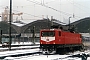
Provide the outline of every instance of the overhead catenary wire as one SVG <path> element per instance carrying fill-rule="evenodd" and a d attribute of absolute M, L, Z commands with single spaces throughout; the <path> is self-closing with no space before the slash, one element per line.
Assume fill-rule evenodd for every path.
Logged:
<path fill-rule="evenodd" d="M 24 14 L 29 15 L 35 17 L 42 18 L 42 17 L 34 15 L 27 13 L 23 12 Z M 13 11 L 19 12 L 21 11 L 14 10 Z"/>
<path fill-rule="evenodd" d="M 76 4 L 80 6 L 81 7 L 85 8 L 86 9 L 90 9 L 90 8 L 81 4 L 74 2 L 74 4 Z"/>
<path fill-rule="evenodd" d="M 34 3 L 38 5 L 45 6 L 43 7 L 49 8 L 55 11 L 62 13 L 66 15 L 72 15 L 72 14 L 61 11 L 58 10 L 52 7 L 48 6 L 44 4 L 42 4 L 36 1 L 26 0 L 33 3 Z"/>
<path fill-rule="evenodd" d="M 45 5 L 45 3 L 41 3 L 34 0 L 33 1 L 29 0 L 27 0 L 35 4 L 40 5 L 47 8 L 51 9 L 57 12 L 59 12 L 63 14 L 68 16 L 71 15 L 72 15 L 72 14 L 61 11 L 58 10 L 52 7 Z M 27 13 L 23 13 L 25 14 L 36 17 L 42 18 L 42 17 L 31 14 Z M 74 15 L 74 14 L 73 12 L 73 16 L 75 16 L 74 18 L 76 19 L 80 18 L 82 18 L 76 15 Z M 81 9 L 79 7 L 74 4 L 72 5 L 74 5 L 78 8 Z"/>
<path fill-rule="evenodd" d="M 72 14 L 61 11 L 58 10 L 52 7 L 46 5 L 38 2 L 36 1 L 26 0 L 36 4 L 43 6 L 47 8 L 49 8 L 53 10 L 61 13 L 68 16 L 68 15 L 72 15 Z M 24 14 L 30 15 L 35 17 L 39 17 L 31 14 L 26 13 Z M 77 17 L 79 16 L 74 15 Z M 21 7 L 22 7 L 22 6 L 21 5 Z"/>
<path fill-rule="evenodd" d="M 26 0 L 28 1 L 38 5 L 40 5 L 53 10 L 57 12 L 61 13 L 68 16 L 71 16 L 72 14 L 65 12 L 58 10 L 54 8 L 41 3 L 36 1 Z M 75 19 L 79 18 L 82 18 L 76 15 L 74 15 L 75 17 L 74 16 Z M 76 18 L 76 17 L 77 17 L 78 18 Z"/>
<path fill-rule="evenodd" d="M 65 15 L 69 16 L 70 15 L 71 17 L 72 14 L 66 12 L 60 11 L 52 7 L 48 6 L 44 4 L 41 4 L 41 3 L 34 0 L 33 1 L 29 0 L 27 0 L 35 4 L 37 4 L 45 7 L 53 10 L 57 12 L 59 12 Z M 23 13 L 31 16 L 36 17 L 43 18 L 41 16 L 37 16 L 29 13 L 23 12 Z M 76 16 L 73 18 L 79 17 L 77 18 L 82 18 L 80 17 L 75 15 Z M 21 5 L 21 7 L 22 7 L 22 6 Z M 24 6 L 23 5 L 23 7 L 24 7 Z M 25 7 L 26 7 L 26 6 L 25 5 Z M 13 9 L 13 11 L 14 11 L 14 10 Z M 20 11 L 19 10 L 19 12 L 20 12 Z"/>
<path fill-rule="evenodd" d="M 87 8 L 87 9 L 90 9 L 90 8 L 86 7 L 84 5 L 78 4 L 78 3 L 74 2 L 74 0 L 72 1 L 71 0 L 66 0 L 69 2 L 73 5 L 73 12 L 74 12 L 74 6 L 76 6 L 76 8 L 80 9 L 80 11 L 82 11 L 82 12 L 90 13 L 87 11 L 84 10 L 84 9 L 82 9 L 81 7 L 84 7 L 86 9 Z M 74 15 L 74 13 L 73 13 L 73 16 L 75 16 L 74 18 L 77 19 L 77 18 L 82 18 L 76 15 Z M 81 6 L 80 8 L 79 6 Z M 80 5 L 78 6 L 78 5 Z"/>
<path fill-rule="evenodd" d="M 44 3 L 44 4 L 48 4 L 53 2 L 57 0 L 55 0 L 48 2 Z"/>
<path fill-rule="evenodd" d="M 80 7 L 85 7 L 79 4 L 77 5 L 77 3 L 71 2 L 70 0 L 67 0 L 69 2 L 74 5 L 73 7 L 76 6 L 77 8 L 80 9 L 80 11 L 87 12 L 87 13 L 90 13 L 88 11 L 85 11 L 84 9 L 80 8 Z M 78 5 L 79 5 L 79 6 Z M 80 7 L 79 6 L 80 6 Z M 86 8 L 85 9 L 86 9 Z"/>

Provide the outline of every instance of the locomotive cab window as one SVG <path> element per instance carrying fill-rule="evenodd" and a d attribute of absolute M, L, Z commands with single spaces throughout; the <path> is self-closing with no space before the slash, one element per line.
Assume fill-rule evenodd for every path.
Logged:
<path fill-rule="evenodd" d="M 51 37 L 55 36 L 55 32 L 53 31 L 42 31 L 41 36 L 43 37 L 47 37 L 45 36 Z"/>

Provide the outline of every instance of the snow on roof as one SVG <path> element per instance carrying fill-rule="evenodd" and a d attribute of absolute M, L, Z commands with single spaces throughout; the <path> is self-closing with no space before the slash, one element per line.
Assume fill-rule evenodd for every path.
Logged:
<path fill-rule="evenodd" d="M 63 25 L 67 25 L 67 24 L 58 20 L 52 20 L 52 22 L 57 23 Z"/>
<path fill-rule="evenodd" d="M 25 25 L 27 24 L 16 23 L 12 23 L 12 24 L 20 27 Z"/>
<path fill-rule="evenodd" d="M 11 23 L 13 24 L 20 27 L 32 22 L 37 21 L 38 20 L 28 20 L 24 21 L 16 21 Z"/>

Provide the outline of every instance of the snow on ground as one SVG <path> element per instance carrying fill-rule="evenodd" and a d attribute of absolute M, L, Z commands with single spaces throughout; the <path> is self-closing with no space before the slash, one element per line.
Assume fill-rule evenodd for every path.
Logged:
<path fill-rule="evenodd" d="M 76 56 L 76 58 L 72 58 L 70 57 L 66 58 L 67 56 L 71 56 L 69 55 L 48 55 L 50 56 L 46 55 L 42 55 L 38 56 L 40 55 L 36 55 L 34 56 L 30 55 L 28 56 L 16 57 L 8 57 L 4 59 L 8 59 L 19 60 L 81 60 L 81 58 L 77 58 Z"/>
<path fill-rule="evenodd" d="M 56 58 L 61 58 L 59 57 L 63 58 L 68 56 L 70 55 L 30 55 L 28 56 L 17 57 L 13 57 L 13 58 L 13 59 L 16 60 L 52 60 Z M 12 58 L 11 56 L 7 58 Z M 6 59 L 6 58 L 5 57 L 5 59 Z"/>
<path fill-rule="evenodd" d="M 25 46 L 15 47 L 11 47 L 11 49 L 15 49 L 22 48 L 30 48 L 39 47 L 39 45 L 35 46 Z M 31 42 L 23 42 L 25 43 L 21 42 L 20 44 L 16 43 L 11 45 L 32 45 L 33 43 Z M 10 49 L 7 47 L 5 48 L 0 48 L 0 50 L 6 49 Z M 39 44 L 39 42 L 37 42 L 34 44 Z M 0 44 L 1 47 L 3 45 L 1 44 Z"/>
<path fill-rule="evenodd" d="M 11 47 L 11 49 L 15 49 L 22 48 L 35 48 L 40 46 L 38 45 L 36 46 L 25 46 L 15 47 Z M 9 49 L 8 47 L 6 48 L 0 48 L 0 50 Z"/>
<path fill-rule="evenodd" d="M 19 42 L 21 43 L 15 42 L 17 43 L 13 43 L 10 45 L 29 45 L 34 43 L 31 42 Z M 35 42 L 35 44 L 41 44 L 39 42 Z M 3 45 L 1 44 L 0 44 L 1 47 Z"/>
<path fill-rule="evenodd" d="M 39 50 L 39 48 L 35 49 L 30 49 L 24 50 L 20 50 L 8 51 L 0 52 L 0 57 L 4 56 L 15 55 L 21 54 L 32 53 L 40 51 Z"/>
<path fill-rule="evenodd" d="M 73 55 L 85 53 L 86 54 L 90 54 L 90 50 L 87 50 L 83 52 L 78 51 L 71 54 L 72 53 L 70 53 L 66 55 L 38 55 L 40 54 L 30 55 L 18 57 L 6 57 L 5 59 L 20 60 L 81 60 L 81 58 L 75 57 L 68 57 Z M 90 60 L 90 57 L 88 57 L 87 60 Z M 24 52 L 23 49 L 22 51 Z"/>
<path fill-rule="evenodd" d="M 86 54 L 90 54 L 90 50 L 87 50 L 83 52 L 77 51 L 73 53 L 69 53 L 66 55 L 38 55 L 40 54 L 30 55 L 18 57 L 7 57 L 3 60 L 81 60 L 81 58 L 75 57 L 70 57 L 68 56 L 79 54 L 85 53 Z M 30 52 L 32 53 L 33 52 L 39 51 L 39 48 L 35 49 L 34 49 L 20 50 L 10 51 L 0 52 L 0 56 L 4 56 L 8 55 L 12 54 L 10 55 L 18 54 L 22 54 Z M 32 47 L 30 48 L 35 47 L 39 47 L 37 46 L 22 46 L 17 48 L 29 48 Z M 31 43 L 27 43 L 29 42 L 25 43 L 23 44 L 33 44 Z M 87 60 L 90 60 L 90 57 L 88 57 Z M 15 48 L 17 47 L 12 47 L 12 49 Z M 19 43 L 22 44 L 24 43 Z M 37 44 L 39 44 L 38 42 Z M 18 44 L 18 43 L 17 42 L 17 44 Z"/>
<path fill-rule="evenodd" d="M 21 43 L 16 42 L 16 43 L 11 44 L 14 45 L 23 45 L 34 44 L 31 42 L 19 42 Z M 39 42 L 35 42 L 35 44 L 41 44 Z"/>
<path fill-rule="evenodd" d="M 16 55 L 21 54 L 32 53 L 37 52 L 41 49 L 37 48 L 35 49 L 31 49 L 19 50 L 7 51 L 1 51 L 0 53 L 0 57 L 12 55 Z M 30 48 L 39 47 L 39 45 L 35 46 L 25 46 L 15 47 L 11 47 L 11 49 L 12 49 L 25 48 Z M 26 44 L 24 45 L 29 44 L 33 44 L 31 43 L 25 43 L 21 45 L 23 45 Z M 8 48 L 0 48 L 0 50 L 5 49 L 10 49 Z M 13 44 L 16 45 L 18 44 Z M 38 44 L 37 42 L 36 44 Z"/>

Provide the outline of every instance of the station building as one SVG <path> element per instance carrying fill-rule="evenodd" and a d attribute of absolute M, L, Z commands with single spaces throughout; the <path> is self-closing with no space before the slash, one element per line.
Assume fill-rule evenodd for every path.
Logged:
<path fill-rule="evenodd" d="M 32 42 L 33 41 L 33 37 L 35 40 L 35 42 L 39 42 L 40 32 L 41 28 L 42 29 L 52 28 L 51 27 L 52 22 L 48 19 L 41 19 L 43 20 L 38 20 L 31 22 L 27 24 L 26 24 L 20 21 L 16 22 L 12 22 L 11 25 L 11 31 L 12 43 L 19 42 L 17 43 L 24 42 Z M 10 27 L 9 22 L 1 21 L 0 24 L 0 29 L 1 33 L 0 31 L 0 37 L 4 38 L 2 40 L 2 41 L 0 39 L 0 43 L 2 43 L 3 40 L 4 41 L 8 42 L 9 41 L 9 31 Z M 57 25 L 59 24 L 57 23 L 52 23 Z M 34 38 L 33 36 L 33 30 L 34 31 Z M 8 41 L 6 41 L 7 39 Z M 6 37 L 6 40 L 5 39 Z"/>

